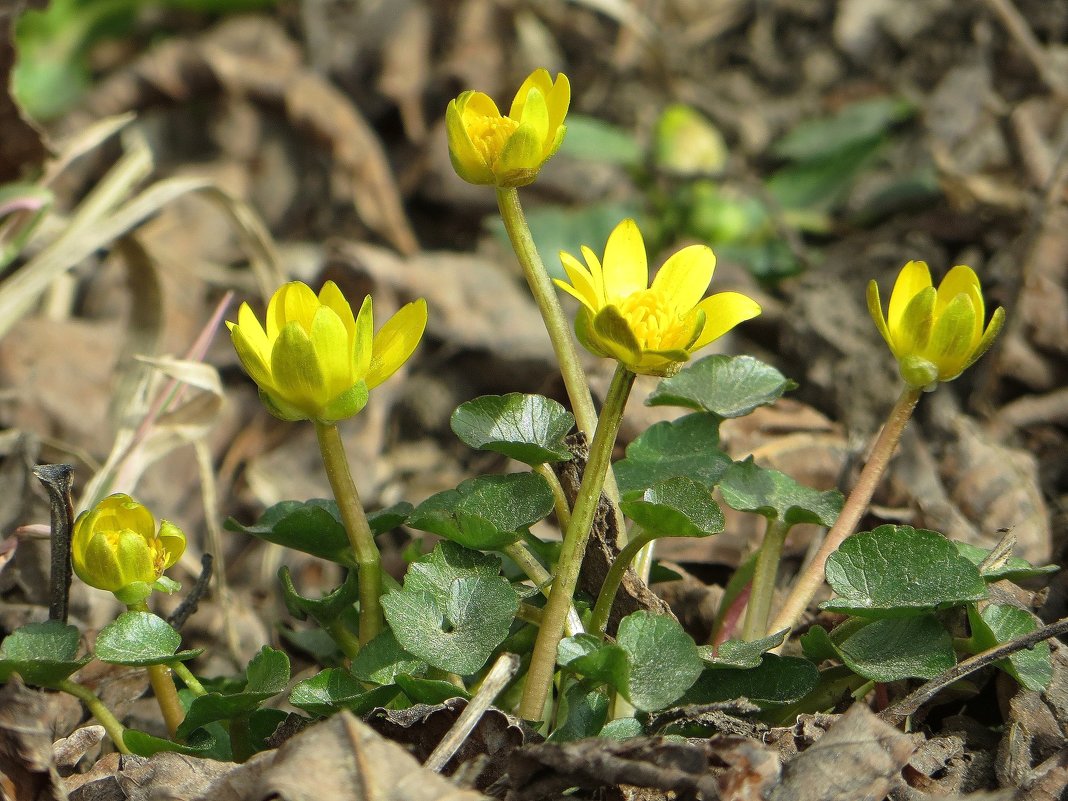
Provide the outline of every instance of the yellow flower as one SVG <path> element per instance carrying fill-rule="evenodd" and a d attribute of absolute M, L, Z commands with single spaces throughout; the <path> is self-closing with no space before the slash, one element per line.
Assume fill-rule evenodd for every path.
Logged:
<path fill-rule="evenodd" d="M 130 605 L 142 602 L 154 589 L 167 589 L 156 585 L 163 576 L 163 572 L 178 561 L 185 549 L 187 539 L 181 529 L 166 520 L 162 520 L 157 532 L 153 516 L 148 509 L 125 494 L 113 494 L 78 516 L 74 524 L 72 539 L 72 561 L 75 572 L 86 584 L 115 594 L 123 603 Z"/>
<path fill-rule="evenodd" d="M 570 85 L 565 75 L 559 73 L 554 83 L 546 69 L 538 69 L 528 76 L 514 97 L 508 116 L 503 116 L 491 98 L 482 92 L 465 91 L 448 104 L 446 122 L 450 158 L 459 177 L 473 184 L 517 187 L 532 184 L 543 164 L 558 150 L 567 128 L 563 123 L 570 101 Z"/>
<path fill-rule="evenodd" d="M 726 333 L 739 323 L 761 314 L 758 303 L 737 292 L 724 292 L 704 298 L 717 262 L 711 248 L 699 245 L 686 247 L 672 255 L 662 266 L 649 287 L 646 251 L 637 223 L 629 219 L 620 223 L 609 236 L 602 263 L 588 247 L 581 248 L 586 266 L 567 253 L 559 254 L 571 284 L 556 279 L 555 283 L 582 303 L 575 325 L 578 338 L 586 348 L 597 355 L 614 358 L 635 373 L 663 376 L 675 373 L 691 354 Z"/>
<path fill-rule="evenodd" d="M 373 336 L 372 298 L 367 295 L 357 316 L 334 282 L 327 281 L 317 296 L 304 282 L 288 282 L 273 294 L 266 311 L 266 330 L 246 303 L 241 305 L 237 323 L 227 322 L 237 354 L 246 371 L 259 387 L 261 399 L 272 414 L 284 420 L 312 420 L 328 424 L 355 415 L 366 405 L 369 391 L 387 379 L 411 356 L 423 333 L 427 320 L 427 306 L 423 298 L 405 305 Z"/>
<path fill-rule="evenodd" d="M 989 348 L 1004 323 L 1005 311 L 1001 306 L 996 309 L 984 331 L 985 308 L 979 279 L 969 266 L 958 265 L 949 271 L 936 290 L 933 286 L 929 268 L 924 261 L 910 261 L 900 270 L 891 295 L 887 316 L 884 317 L 877 283 L 873 280 L 869 283 L 867 297 L 869 311 L 877 327 L 898 361 L 901 375 L 908 384 L 916 388 L 933 389 L 937 382 L 955 379 Z"/>

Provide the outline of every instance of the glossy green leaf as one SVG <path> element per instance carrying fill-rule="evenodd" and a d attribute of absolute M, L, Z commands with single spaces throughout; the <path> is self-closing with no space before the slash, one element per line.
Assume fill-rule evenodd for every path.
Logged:
<path fill-rule="evenodd" d="M 850 627 L 844 632 L 848 636 L 839 636 L 837 628 L 829 638 L 839 658 L 854 672 L 868 679 L 880 682 L 890 682 L 909 678 L 930 679 L 953 667 L 957 663 L 952 638 L 939 621 L 932 615 L 921 615 L 916 617 L 879 619 Z"/>
<path fill-rule="evenodd" d="M 622 502 L 620 506 L 626 515 L 645 530 L 666 537 L 705 537 L 722 531 L 725 524 L 723 515 L 710 490 L 700 483 L 685 477 L 676 477 L 661 482 L 647 489 L 640 497 Z"/>
<path fill-rule="evenodd" d="M 532 466 L 547 463 L 571 460 L 572 455 L 563 439 L 575 424 L 574 416 L 557 402 L 540 395 L 511 393 L 506 395 L 493 395 L 483 396 L 462 404 L 454 411 L 450 419 L 451 428 L 458 438 L 472 448 L 500 453 Z"/>
<path fill-rule="evenodd" d="M 240 531 L 263 540 L 284 546 L 350 567 L 357 567 L 335 500 L 314 499 L 307 501 L 284 501 L 269 508 L 254 525 L 246 526 L 229 517 L 224 526 L 229 530 Z M 367 515 L 372 533 L 376 536 L 392 529 L 404 522 L 412 506 L 403 502 Z"/>
<path fill-rule="evenodd" d="M 342 668 L 328 668 L 312 677 L 298 682 L 291 691 L 289 703 L 311 715 L 324 717 L 345 709 L 356 715 L 362 715 L 374 708 L 388 703 L 399 694 L 395 686 L 380 687 L 369 690 L 350 672 Z"/>
<path fill-rule="evenodd" d="M 178 652 L 182 635 L 162 618 L 150 612 L 129 611 L 122 614 L 114 621 L 103 628 L 98 634 L 94 649 L 95 656 L 102 661 L 112 664 L 131 666 L 143 666 L 190 660 L 205 650 L 197 649 Z"/>
<path fill-rule="evenodd" d="M 470 700 L 470 693 L 448 681 L 410 676 L 401 674 L 396 677 L 396 684 L 413 703 L 438 704 L 453 698 L 460 697 Z"/>
<path fill-rule="evenodd" d="M 336 620 L 354 605 L 358 598 L 358 575 L 356 570 L 350 570 L 342 584 L 330 592 L 317 599 L 302 596 L 297 590 L 292 580 L 288 566 L 284 565 L 279 568 L 278 576 L 281 583 L 283 600 L 290 614 L 301 620 L 311 617 L 324 627 Z"/>
<path fill-rule="evenodd" d="M 849 537 L 828 559 L 826 565 L 827 581 L 838 596 L 822 604 L 821 608 L 866 617 L 885 618 L 914 616 L 980 599 L 986 597 L 986 584 L 975 565 L 960 554 L 954 545 L 939 533 L 905 526 L 886 525 Z"/>
<path fill-rule="evenodd" d="M 425 662 L 413 656 L 402 648 L 392 630 L 387 629 L 363 646 L 352 662 L 351 670 L 353 675 L 361 681 L 382 685 L 393 684 L 399 674 L 416 675 L 425 672 L 427 667 Z"/>
<path fill-rule="evenodd" d="M 597 736 L 604 738 L 623 741 L 642 736 L 645 732 L 643 725 L 636 718 L 630 717 L 626 717 L 610 721 L 601 729 Z"/>
<path fill-rule="evenodd" d="M 1010 605 L 990 603 L 980 613 L 973 604 L 968 608 L 969 620 L 975 645 L 975 652 L 983 651 L 1035 631 L 1039 625 L 1033 616 L 1025 610 Z M 1030 649 L 1021 650 L 994 664 L 1012 676 L 1021 686 L 1034 691 L 1041 691 L 1048 687 L 1053 674 L 1049 642 L 1040 642 Z"/>
<path fill-rule="evenodd" d="M 796 387 L 796 383 L 786 378 L 775 368 L 749 356 L 712 355 L 702 358 L 687 365 L 675 375 L 661 380 L 646 402 L 650 406 L 677 406 L 710 413 L 726 419 L 747 415 L 759 406 L 773 404 L 783 393 Z"/>
<path fill-rule="evenodd" d="M 91 656 L 77 657 L 80 636 L 77 628 L 57 621 L 27 624 L 16 629 L 0 643 L 0 682 L 6 682 L 13 673 L 18 673 L 25 682 L 34 686 L 51 687 L 68 677 L 90 661 Z"/>
<path fill-rule="evenodd" d="M 126 729 L 123 734 L 123 741 L 132 754 L 144 757 L 150 757 L 158 753 L 165 752 L 179 753 L 189 756 L 204 757 L 216 749 L 217 743 L 216 738 L 208 731 L 201 729 L 190 735 L 182 744 L 132 729 Z"/>
<path fill-rule="evenodd" d="M 569 686 L 565 692 L 563 701 L 560 706 L 560 714 L 564 720 L 548 737 L 549 742 L 566 742 L 598 736 L 607 721 L 609 710 L 609 698 L 602 688 L 591 688 L 588 682 L 581 682 Z"/>
<path fill-rule="evenodd" d="M 403 588 L 389 592 L 381 599 L 386 617 L 399 643 L 410 653 L 434 667 L 462 675 L 471 673 L 482 667 L 496 648 L 507 636 L 519 604 L 517 592 L 499 573 L 501 563 L 499 558 L 470 550 L 447 541 L 438 544 L 433 551 L 410 565 Z"/>
<path fill-rule="evenodd" d="M 1017 583 L 1025 579 L 1054 573 L 1059 570 L 1059 566 L 1051 564 L 1040 566 L 1034 566 L 1024 558 L 1010 556 L 1001 564 L 980 571 L 987 582 L 1006 580 Z M 958 541 L 952 541 L 959 553 L 978 567 L 989 554 L 991 550 Z"/>
<path fill-rule="evenodd" d="M 246 680 L 244 690 L 232 693 L 210 692 L 205 695 L 194 698 L 184 720 L 178 729 L 177 736 L 181 739 L 186 739 L 197 729 L 215 721 L 228 720 L 256 709 L 262 702 L 282 692 L 287 686 L 290 676 L 290 662 L 285 652 L 264 646 L 249 663 L 246 669 Z"/>
<path fill-rule="evenodd" d="M 671 478 L 684 477 L 697 481 L 706 487 L 713 487 L 733 461 L 719 449 L 719 416 L 707 413 L 694 413 L 676 420 L 656 423 L 634 440 L 626 449 L 626 457 L 614 466 L 616 478 L 621 492 L 629 499 L 639 496 L 649 487 Z"/>
<path fill-rule="evenodd" d="M 502 548 L 517 541 L 530 526 L 550 513 L 555 505 L 552 491 L 542 476 L 532 473 L 517 473 L 505 475 L 482 476 L 466 480 L 454 490 L 447 490 L 431 496 L 412 511 L 407 522 L 410 527 L 430 532 L 468 548 L 479 550 L 492 550 Z"/>
<path fill-rule="evenodd" d="M 719 487 L 724 501 L 735 510 L 759 514 L 769 519 L 782 521 L 791 526 L 801 523 L 808 523 L 829 527 L 833 525 L 838 516 L 844 500 L 842 494 L 836 490 L 820 491 L 801 485 L 789 476 L 779 471 L 761 467 L 751 457 L 731 465 L 720 480 Z"/>
<path fill-rule="evenodd" d="M 782 645 L 789 631 L 785 630 L 751 642 L 732 640 L 721 643 L 718 647 L 708 646 L 699 647 L 700 656 L 707 665 L 725 668 L 739 668 L 746 669 L 759 667 L 762 661 L 763 654 Z"/>
<path fill-rule="evenodd" d="M 773 706 L 796 703 L 815 688 L 819 682 L 819 672 L 814 664 L 805 659 L 764 654 L 759 667 L 749 669 L 729 668 L 709 668 L 704 671 L 693 686 L 683 697 L 681 702 L 687 704 L 705 704 L 745 698 L 762 706 Z"/>

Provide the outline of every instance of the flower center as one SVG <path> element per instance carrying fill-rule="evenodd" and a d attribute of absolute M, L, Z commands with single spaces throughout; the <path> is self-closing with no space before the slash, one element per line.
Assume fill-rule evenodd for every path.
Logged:
<path fill-rule="evenodd" d="M 693 332 L 693 321 L 686 316 L 679 315 L 676 309 L 665 302 L 661 295 L 650 289 L 636 291 L 623 299 L 617 306 L 642 348 L 648 350 L 662 350 L 684 348 L 688 345 Z"/>
<path fill-rule="evenodd" d="M 466 127 L 469 135 L 476 149 L 487 165 L 491 166 L 495 163 L 508 140 L 518 127 L 518 123 L 509 117 L 477 115 L 466 119 Z"/>

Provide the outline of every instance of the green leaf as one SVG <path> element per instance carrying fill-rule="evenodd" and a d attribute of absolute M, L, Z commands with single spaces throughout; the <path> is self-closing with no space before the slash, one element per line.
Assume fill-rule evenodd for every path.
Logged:
<path fill-rule="evenodd" d="M 746 415 L 759 406 L 773 404 L 784 392 L 797 387 L 796 383 L 786 378 L 776 369 L 750 356 L 713 355 L 695 361 L 687 365 L 675 375 L 661 380 L 646 402 L 649 406 L 677 406 L 714 414 L 722 418 L 734 418 Z"/>
<path fill-rule="evenodd" d="M 13 673 L 18 673 L 26 684 L 44 687 L 52 687 L 78 670 L 91 660 L 91 656 L 77 657 L 80 636 L 77 628 L 58 621 L 47 621 L 40 623 L 31 623 L 20 627 L 7 636 L 0 645 L 0 682 L 6 682 Z"/>
<path fill-rule="evenodd" d="M 798 160 L 804 160 L 834 155 L 842 149 L 885 133 L 895 125 L 911 117 L 917 108 L 905 98 L 881 97 L 852 103 L 832 115 L 802 121 L 772 146 L 772 153 L 777 157 Z"/>
<path fill-rule="evenodd" d="M 179 743 L 132 729 L 126 729 L 123 734 L 123 741 L 127 748 L 134 754 L 144 757 L 149 757 L 162 752 L 172 752 L 192 756 L 204 757 L 215 749 L 217 745 L 216 738 L 209 732 L 203 729 L 198 730 L 189 736 L 184 743 Z"/>
<path fill-rule="evenodd" d="M 819 625 L 815 625 L 799 637 L 800 642 L 804 656 L 815 663 L 819 663 L 828 660 L 839 660 L 841 657 L 827 630 Z M 843 625 L 860 620 L 855 618 Z"/>
<path fill-rule="evenodd" d="M 129 611 L 122 614 L 114 621 L 100 630 L 93 650 L 97 659 L 112 664 L 131 666 L 144 666 L 189 660 L 202 653 L 204 649 L 199 649 L 176 652 L 181 643 L 181 634 L 162 618 L 150 612 Z"/>
<path fill-rule="evenodd" d="M 865 624 L 839 641 L 832 631 L 831 640 L 841 660 L 854 672 L 868 679 L 880 682 L 890 682 L 909 678 L 930 679 L 953 667 L 956 661 L 952 638 L 938 620 L 933 615 L 922 615 L 916 617 L 874 620 Z"/>
<path fill-rule="evenodd" d="M 600 119 L 582 114 L 568 114 L 566 119 L 567 131 L 559 152 L 578 159 L 628 167 L 641 165 L 643 157 L 643 150 L 631 132 Z"/>
<path fill-rule="evenodd" d="M 884 525 L 872 531 L 850 536 L 828 559 L 826 565 L 827 581 L 838 596 L 822 604 L 821 608 L 864 617 L 885 618 L 916 616 L 940 609 L 959 605 L 986 597 L 986 584 L 975 565 L 961 555 L 952 543 L 936 532 L 904 526 Z"/>
<path fill-rule="evenodd" d="M 648 488 L 670 478 L 687 477 L 707 487 L 713 487 L 733 461 L 719 449 L 719 416 L 706 413 L 694 413 L 676 420 L 656 423 L 634 440 L 626 449 L 626 457 L 614 466 L 616 478 L 621 492 L 629 499 L 640 495 Z"/>
<path fill-rule="evenodd" d="M 311 715 L 324 717 L 345 709 L 357 715 L 365 714 L 374 708 L 390 702 L 398 695 L 398 689 L 394 686 L 379 687 L 368 691 L 353 674 L 342 668 L 328 668 L 312 677 L 298 682 L 290 694 L 289 703 Z"/>
<path fill-rule="evenodd" d="M 596 736 L 604 738 L 618 740 L 626 740 L 641 736 L 646 733 L 643 726 L 636 718 L 629 717 L 609 721 Z"/>
<path fill-rule="evenodd" d="M 607 721 L 609 709 L 609 698 L 602 688 L 591 689 L 586 681 L 571 685 L 565 692 L 559 713 L 565 721 L 552 732 L 548 738 L 549 742 L 567 742 L 597 736 L 601 731 Z"/>
<path fill-rule="evenodd" d="M 227 720 L 253 711 L 264 701 L 282 692 L 287 686 L 290 676 L 290 662 L 285 652 L 264 646 L 249 663 L 246 669 L 246 682 L 243 691 L 227 694 L 213 692 L 194 698 L 184 720 L 177 730 L 178 739 L 186 739 L 197 729 L 215 721 Z"/>
<path fill-rule="evenodd" d="M 284 501 L 267 509 L 257 523 L 251 526 L 245 526 L 230 517 L 224 525 L 229 530 L 240 531 L 263 540 L 304 552 L 352 568 L 357 566 L 336 504 L 333 500 L 314 499 L 307 501 Z M 377 536 L 403 523 L 412 507 L 403 502 L 368 515 L 368 522 L 373 534 Z"/>
<path fill-rule="evenodd" d="M 820 491 L 801 485 L 789 476 L 779 471 L 758 466 L 750 455 L 746 460 L 734 463 L 721 478 L 719 486 L 724 501 L 735 510 L 759 514 L 771 520 L 781 520 L 789 527 L 804 522 L 831 528 L 837 518 L 844 500 L 842 494 L 836 490 Z"/>
<path fill-rule="evenodd" d="M 563 439 L 575 424 L 574 416 L 557 402 L 540 395 L 512 393 L 502 396 L 496 395 L 483 396 L 460 405 L 450 417 L 450 426 L 459 439 L 472 448 L 500 453 L 531 466 L 552 462 L 567 461 L 573 458 Z"/>
<path fill-rule="evenodd" d="M 815 212 L 827 212 L 839 206 L 862 171 L 871 165 L 885 144 L 884 138 L 877 136 L 854 142 L 825 157 L 814 158 L 792 164 L 775 172 L 766 183 L 767 190 L 784 210 L 803 212 L 808 218 Z"/>
<path fill-rule="evenodd" d="M 623 512 L 645 530 L 661 536 L 688 537 L 705 537 L 722 531 L 725 524 L 723 515 L 710 490 L 700 483 L 685 477 L 676 477 L 661 482 L 647 489 L 640 498 L 622 502 L 620 506 Z"/>
<path fill-rule="evenodd" d="M 552 491 L 542 476 L 532 473 L 517 473 L 505 475 L 482 476 L 466 480 L 454 490 L 447 490 L 431 496 L 412 511 L 407 522 L 411 527 L 433 533 L 474 550 L 495 550 L 516 542 L 531 525 L 549 514 L 555 505 Z"/>
<path fill-rule="evenodd" d="M 431 553 L 411 564 L 402 589 L 389 592 L 381 599 L 385 614 L 399 643 L 409 652 L 434 667 L 462 675 L 471 673 L 482 667 L 496 648 L 507 636 L 519 604 L 518 595 L 510 583 L 499 574 L 501 563 L 499 558 L 470 550 L 447 541 L 439 543 Z"/>
<path fill-rule="evenodd" d="M 358 598 L 358 575 L 356 570 L 350 570 L 342 584 L 319 599 L 313 599 L 300 595 L 293 582 L 288 565 L 284 565 L 279 568 L 278 576 L 281 583 L 283 599 L 287 609 L 297 619 L 304 620 L 310 616 L 323 627 L 328 626 L 353 606 Z"/>
<path fill-rule="evenodd" d="M 363 646 L 353 661 L 351 669 L 353 675 L 361 681 L 382 685 L 393 684 L 399 674 L 415 675 L 425 672 L 427 667 L 425 662 L 413 656 L 402 648 L 392 630 L 387 629 Z"/>
<path fill-rule="evenodd" d="M 789 630 L 785 629 L 777 633 L 751 642 L 735 640 L 723 642 L 716 649 L 711 646 L 703 646 L 699 648 L 699 654 L 704 662 L 713 667 L 749 669 L 759 667 L 762 661 L 763 654 L 782 645 L 785 640 Z"/>
<path fill-rule="evenodd" d="M 1040 566 L 1034 566 L 1023 558 L 1010 556 L 1002 564 L 982 570 L 983 578 L 989 582 L 1007 580 L 1015 583 L 1033 577 L 1055 573 L 1059 570 L 1059 566 L 1051 564 Z M 991 550 L 958 541 L 951 541 L 960 554 L 978 567 L 989 554 Z"/>
<path fill-rule="evenodd" d="M 558 649 L 558 662 L 573 672 L 611 685 L 639 710 L 648 711 L 663 708 L 677 699 L 692 685 L 703 669 L 697 646 L 676 620 L 639 610 L 620 621 L 616 644 L 605 644 L 592 635 L 584 634 L 562 640 Z"/>
<path fill-rule="evenodd" d="M 447 681 L 415 677 L 401 674 L 396 677 L 396 683 L 404 693 L 413 703 L 438 704 L 452 698 L 461 697 L 469 700 L 471 696 L 467 691 Z"/>
<path fill-rule="evenodd" d="M 968 607 L 969 620 L 977 653 L 1035 631 L 1038 625 L 1033 615 L 1022 609 L 1010 605 L 990 603 L 979 613 L 974 604 Z M 1024 688 L 1034 691 L 1041 691 L 1048 687 L 1052 677 L 1051 649 L 1048 642 L 1040 642 L 1030 649 L 1019 651 L 994 663 L 998 667 L 1008 673 Z"/>
<path fill-rule="evenodd" d="M 682 698 L 683 704 L 705 704 L 744 698 L 762 706 L 773 706 L 796 703 L 817 686 L 820 676 L 816 666 L 807 660 L 795 657 L 781 657 L 771 654 L 765 654 L 759 667 L 750 669 L 726 668 L 710 668 L 705 670 L 694 685 Z"/>

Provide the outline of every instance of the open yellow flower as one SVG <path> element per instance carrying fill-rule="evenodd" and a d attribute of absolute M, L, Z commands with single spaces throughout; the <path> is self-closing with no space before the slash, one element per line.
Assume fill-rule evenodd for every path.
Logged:
<path fill-rule="evenodd" d="M 933 389 L 937 382 L 955 379 L 990 347 L 1004 323 L 1005 310 L 998 306 L 984 331 L 985 308 L 979 279 L 970 267 L 958 264 L 949 271 L 936 290 L 933 286 L 928 265 L 922 261 L 909 261 L 900 271 L 891 294 L 887 317 L 883 313 L 877 282 L 869 282 L 867 297 L 869 311 L 878 329 L 898 361 L 901 374 L 907 384 L 916 388 Z"/>
<path fill-rule="evenodd" d="M 153 590 L 165 588 L 157 585 L 165 570 L 176 563 L 185 550 L 186 538 L 181 529 L 166 520 L 161 521 L 157 532 L 153 516 L 148 509 L 125 494 L 113 494 L 78 516 L 74 525 L 72 537 L 72 561 L 75 572 L 83 581 L 91 586 L 114 593 L 124 603 L 128 605 L 143 602 Z"/>
<path fill-rule="evenodd" d="M 554 282 L 582 303 L 575 325 L 576 333 L 583 346 L 598 355 L 615 359 L 635 373 L 662 376 L 673 374 L 694 353 L 743 321 L 761 314 L 758 303 L 738 292 L 723 292 L 704 298 L 717 262 L 710 247 L 698 245 L 686 247 L 672 255 L 659 270 L 649 286 L 647 259 L 643 238 L 635 222 L 629 219 L 620 223 L 609 236 L 602 263 L 588 247 L 581 248 L 586 266 L 566 252 L 559 255 L 571 284 L 558 279 Z"/>
<path fill-rule="evenodd" d="M 554 83 L 546 69 L 538 69 L 528 76 L 514 97 L 508 116 L 503 116 L 491 98 L 482 92 L 465 91 L 449 103 L 446 114 L 446 125 L 450 156 L 455 170 L 460 177 L 473 184 L 517 187 L 532 184 L 543 164 L 558 150 L 567 128 L 563 123 L 570 101 L 570 86 L 567 78 L 561 72 Z"/>
<path fill-rule="evenodd" d="M 372 298 L 367 295 L 357 316 L 335 283 L 327 281 L 317 296 L 304 282 L 288 282 L 273 294 L 266 311 L 266 327 L 262 326 L 247 303 L 240 306 L 237 323 L 227 322 L 237 354 L 246 371 L 259 387 L 261 398 L 271 413 L 284 420 L 312 420 L 328 424 L 357 414 L 367 403 L 369 390 L 386 380 L 410 357 L 423 334 L 427 320 L 427 306 L 423 298 L 405 305 L 373 336 Z"/>

